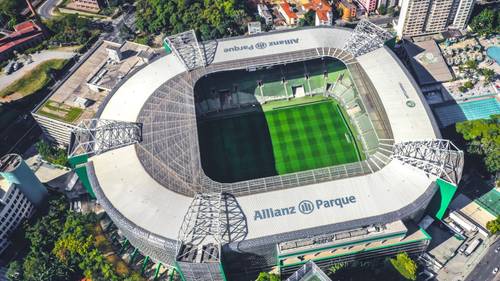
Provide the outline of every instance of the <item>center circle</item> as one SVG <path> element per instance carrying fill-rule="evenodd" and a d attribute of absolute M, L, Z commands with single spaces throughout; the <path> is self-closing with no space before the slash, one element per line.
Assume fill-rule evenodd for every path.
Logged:
<path fill-rule="evenodd" d="M 300 202 L 298 206 L 299 211 L 304 214 L 309 214 L 313 212 L 314 208 L 314 206 L 312 202 L 308 200 L 304 200 Z"/>

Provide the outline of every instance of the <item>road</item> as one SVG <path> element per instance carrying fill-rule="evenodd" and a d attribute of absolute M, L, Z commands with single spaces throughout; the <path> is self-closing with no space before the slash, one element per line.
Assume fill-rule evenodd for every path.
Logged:
<path fill-rule="evenodd" d="M 54 16 L 53 10 L 60 0 L 47 0 L 37 9 L 37 13 L 43 18 L 46 19 L 50 18 Z"/>
<path fill-rule="evenodd" d="M 500 239 L 497 239 L 497 241 L 491 245 L 488 251 L 482 259 L 474 269 L 468 276 L 465 281 L 500 281 L 500 272 L 494 275 L 492 272 L 495 267 L 500 267 L 500 253 L 495 253 L 495 249 L 500 246 Z"/>
<path fill-rule="evenodd" d="M 34 68 L 41 63 L 48 60 L 53 59 L 68 59 L 74 56 L 75 54 L 74 52 L 52 51 L 46 50 L 48 51 L 43 51 L 39 53 L 32 54 L 33 63 L 28 64 L 23 61 L 24 66 L 18 70 L 9 75 L 6 75 L 2 73 L 0 75 L 0 90 L 6 87 L 16 80 L 22 77 L 26 73 Z"/>

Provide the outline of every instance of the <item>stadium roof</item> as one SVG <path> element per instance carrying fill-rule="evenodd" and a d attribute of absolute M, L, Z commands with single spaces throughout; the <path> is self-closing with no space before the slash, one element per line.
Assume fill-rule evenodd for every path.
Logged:
<path fill-rule="evenodd" d="M 393 160 L 386 166 L 372 174 L 288 189 L 238 197 L 238 202 L 246 217 L 248 229 L 245 239 L 250 239 L 312 228 L 323 229 L 333 227 L 346 229 L 362 225 L 395 221 L 425 206 L 436 188 L 433 182 L 436 178 L 408 165 L 404 165 L 397 160 Z M 171 191 L 154 180 L 142 165 L 133 146 L 128 146 L 107 152 L 92 158 L 95 178 L 106 197 L 123 216 L 141 228 L 166 238 L 177 239 L 178 228 L 173 226 L 180 226 L 193 198 Z M 414 81 L 388 48 L 384 47 L 356 59 L 371 80 L 383 103 L 396 142 L 412 140 L 434 139 L 439 137 L 436 124 Z M 218 42 L 214 63 L 224 61 L 295 51 L 301 48 L 322 47 L 342 48 L 350 33 L 343 29 L 307 29 L 290 32 L 266 34 L 262 36 L 225 40 Z M 142 107 L 153 91 L 169 79 L 187 70 L 175 55 L 168 55 L 153 62 L 128 80 L 116 92 L 104 108 L 99 118 L 135 122 Z M 225 47 L 244 46 L 255 46 L 250 50 L 224 52 Z M 269 44 L 264 48 L 254 48 L 259 41 Z M 279 46 L 270 46 L 269 42 L 286 42 Z M 275 215 L 278 208 L 281 215 Z"/>

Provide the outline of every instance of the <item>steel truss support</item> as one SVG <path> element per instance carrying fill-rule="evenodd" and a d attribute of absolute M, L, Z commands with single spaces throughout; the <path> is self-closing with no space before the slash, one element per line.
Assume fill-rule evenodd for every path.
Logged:
<path fill-rule="evenodd" d="M 70 144 L 68 150 L 69 157 L 73 157 L 84 154 L 95 155 L 114 149 L 136 143 L 142 141 L 142 124 L 138 123 L 99 119 L 84 119 L 72 131 Z"/>
<path fill-rule="evenodd" d="M 195 34 L 194 30 L 187 31 L 169 36 L 164 39 L 165 43 L 170 47 L 175 54 L 182 62 L 188 70 L 192 70 L 198 67 L 203 67 L 207 64 L 205 59 L 204 52 L 200 46 Z"/>
<path fill-rule="evenodd" d="M 357 57 L 382 47 L 385 42 L 394 37 L 390 33 L 378 26 L 372 23 L 367 20 L 361 20 L 357 25 L 350 37 L 344 45 L 343 50 L 348 52 Z"/>
<path fill-rule="evenodd" d="M 197 193 L 194 198 L 186 214 L 182 225 L 179 231 L 179 242 L 177 249 L 178 254 L 177 259 L 181 260 L 185 259 L 194 251 L 204 251 L 213 250 L 214 245 L 217 249 L 220 254 L 221 233 L 221 193 L 215 193 L 207 194 Z M 207 252 L 205 256 L 210 256 L 217 259 L 220 257 L 213 257 L 213 253 L 209 253 Z M 211 245 L 211 247 L 206 247 L 206 245 Z M 202 254 L 198 252 L 198 256 Z"/>
<path fill-rule="evenodd" d="M 404 142 L 395 144 L 393 148 L 394 152 L 392 157 L 422 170 L 427 173 L 441 178 L 457 186 L 461 178 L 464 162 L 464 156 L 463 151 L 459 150 L 450 140 L 437 139 L 435 140 L 413 141 Z"/>

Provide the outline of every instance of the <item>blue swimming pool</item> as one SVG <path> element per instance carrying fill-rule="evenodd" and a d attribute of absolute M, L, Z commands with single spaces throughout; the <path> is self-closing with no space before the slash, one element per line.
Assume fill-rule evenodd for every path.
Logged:
<path fill-rule="evenodd" d="M 488 57 L 492 58 L 493 59 L 500 65 L 500 46 L 492 46 L 494 47 L 490 47 L 487 49 L 487 53 Z"/>
<path fill-rule="evenodd" d="M 486 99 L 478 100 L 456 104 L 450 105 L 441 106 L 434 108 L 434 112 L 440 124 L 440 127 L 445 127 L 455 123 L 468 120 L 472 120 L 488 118 L 492 115 L 496 114 L 500 114 L 500 102 L 493 98 L 488 98 Z"/>

